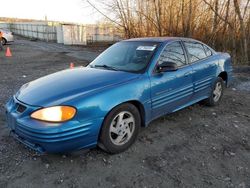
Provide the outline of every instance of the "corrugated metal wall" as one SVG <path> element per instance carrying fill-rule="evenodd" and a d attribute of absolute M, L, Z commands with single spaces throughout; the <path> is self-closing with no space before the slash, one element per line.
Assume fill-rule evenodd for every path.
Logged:
<path fill-rule="evenodd" d="M 7 29 L 10 29 L 10 24 L 8 23 L 0 23 L 0 28 L 5 29 L 3 28 Z"/>
<path fill-rule="evenodd" d="M 32 22 L 30 23 L 11 23 L 10 26 L 10 30 L 14 33 L 23 36 L 31 38 L 34 38 L 47 41 L 56 41 L 57 39 L 57 37 L 56 26 L 51 26 L 46 23 Z"/>
<path fill-rule="evenodd" d="M 86 34 L 86 27 L 82 25 L 62 25 L 63 41 L 64 44 L 67 45 L 87 45 Z"/>
<path fill-rule="evenodd" d="M 13 33 L 30 38 L 38 39 L 48 41 L 54 41 L 68 45 L 86 45 L 90 43 L 103 42 L 115 42 L 121 40 L 121 35 L 115 32 L 115 28 L 109 25 L 86 25 L 66 24 L 62 24 L 55 22 L 19 22 L 15 23 L 9 23 L 11 24 L 6 23 L 2 24 L 3 28 L 9 28 Z M 0 27 L 1 28 L 1 23 Z"/>

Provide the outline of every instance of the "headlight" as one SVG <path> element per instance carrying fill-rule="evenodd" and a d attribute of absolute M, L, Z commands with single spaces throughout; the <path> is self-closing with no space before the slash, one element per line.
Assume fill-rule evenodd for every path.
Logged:
<path fill-rule="evenodd" d="M 67 121 L 73 118 L 76 112 L 76 109 L 72 107 L 68 106 L 53 106 L 55 107 L 50 107 L 41 109 L 36 111 L 31 114 L 31 117 L 38 120 L 52 122 L 62 122 Z"/>

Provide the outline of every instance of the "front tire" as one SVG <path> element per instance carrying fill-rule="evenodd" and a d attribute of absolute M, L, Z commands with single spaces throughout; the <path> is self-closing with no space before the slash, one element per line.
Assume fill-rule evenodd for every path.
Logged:
<path fill-rule="evenodd" d="M 7 40 L 4 38 L 2 38 L 2 45 L 6 45 L 7 44 Z"/>
<path fill-rule="evenodd" d="M 129 148 L 135 141 L 139 132 L 139 131 L 141 124 L 141 119 L 140 114 L 137 108 L 133 105 L 129 103 L 124 103 L 114 108 L 107 116 L 104 121 L 101 132 L 98 145 L 103 149 L 108 152 L 113 154 L 122 152 Z"/>
<path fill-rule="evenodd" d="M 218 77 L 215 82 L 213 86 L 212 93 L 211 91 L 210 97 L 205 100 L 205 104 L 209 106 L 214 106 L 218 105 L 223 95 L 224 90 L 225 86 L 223 79 L 220 77 Z"/>

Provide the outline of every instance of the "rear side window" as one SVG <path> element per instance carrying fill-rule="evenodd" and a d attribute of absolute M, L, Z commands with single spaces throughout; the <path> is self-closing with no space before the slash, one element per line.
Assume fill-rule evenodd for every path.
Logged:
<path fill-rule="evenodd" d="M 176 63 L 178 67 L 180 67 L 186 64 L 185 55 L 184 56 L 184 51 L 180 43 L 181 42 L 174 42 L 166 46 L 164 50 L 161 54 L 159 59 L 158 64 L 161 64 L 163 62 L 171 62 Z"/>
<path fill-rule="evenodd" d="M 212 52 L 207 46 L 203 45 L 205 52 L 207 56 L 212 56 L 214 54 Z"/>
<path fill-rule="evenodd" d="M 205 52 L 202 44 L 195 42 L 196 43 L 192 42 L 184 42 L 186 48 L 190 58 L 190 62 L 193 63 L 199 60 L 206 58 L 207 56 Z"/>

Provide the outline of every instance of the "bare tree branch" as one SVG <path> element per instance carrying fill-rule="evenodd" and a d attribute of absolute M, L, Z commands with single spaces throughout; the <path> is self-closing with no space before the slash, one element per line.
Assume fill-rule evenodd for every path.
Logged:
<path fill-rule="evenodd" d="M 88 0 L 85 1 L 98 12 L 103 16 L 112 22 L 122 27 L 123 27 L 123 25 L 117 22 L 109 17 L 101 11 L 92 3 Z"/>
<path fill-rule="evenodd" d="M 210 8 L 218 17 L 219 18 L 223 21 L 227 23 L 231 28 L 233 28 L 232 24 L 229 22 L 219 14 L 218 13 L 210 3 L 209 3 L 205 0 L 203 0 Z"/>

